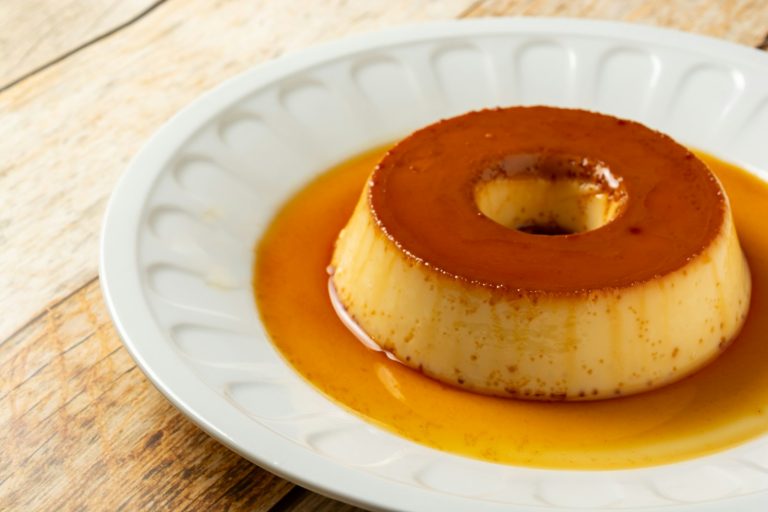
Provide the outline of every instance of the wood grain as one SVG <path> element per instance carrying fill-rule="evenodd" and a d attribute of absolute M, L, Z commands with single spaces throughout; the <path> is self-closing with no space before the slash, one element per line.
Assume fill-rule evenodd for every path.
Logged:
<path fill-rule="evenodd" d="M 7 0 L 0 3 L 0 52 L 0 91 L 39 69 L 98 39 L 131 21 L 159 2 L 152 0 L 90 0 L 86 2 L 79 0 L 35 0 L 16 2 Z"/>
<path fill-rule="evenodd" d="M 300 487 L 294 487 L 284 498 L 271 509 L 271 512 L 301 512 L 305 511 L 320 512 L 354 512 L 361 511 L 362 509 L 318 495 Z"/>
<path fill-rule="evenodd" d="M 290 490 L 292 485 L 266 472 L 228 450 L 188 421 L 150 385 L 121 345 L 105 310 L 97 281 L 93 280 L 0 346 L 0 446 L 5 447 L 0 454 L 0 510 L 207 510 L 226 506 L 227 510 L 267 510 Z"/>
<path fill-rule="evenodd" d="M 593 0 L 573 1 L 551 0 L 485 0 L 475 5 L 467 14 L 473 16 L 525 15 L 530 16 L 537 15 L 620 20 L 630 22 L 649 24 L 717 37 L 750 46 L 757 46 L 766 35 L 768 24 L 768 3 L 764 0 L 735 0 L 721 1 L 699 0 L 676 0 L 672 1 L 654 0 Z"/>
<path fill-rule="evenodd" d="M 0 85 L 42 65 L 52 64 L 0 93 L 0 266 L 0 353 L 0 510 L 202 510 L 351 511 L 357 509 L 297 488 L 249 463 L 204 434 L 163 398 L 142 375 L 119 342 L 101 300 L 96 273 L 98 230 L 106 199 L 131 156 L 159 125 L 200 93 L 227 78 L 267 59 L 322 41 L 403 22 L 461 16 L 528 15 L 586 16 L 650 23 L 721 37 L 754 46 L 764 43 L 768 28 L 768 11 L 764 0 L 740 0 L 731 2 L 610 0 L 452 0 L 444 2 L 393 0 L 363 2 L 290 0 L 282 2 L 234 0 L 168 0 L 135 22 L 122 26 L 133 14 L 155 3 L 149 0 L 125 2 L 36 0 L 31 8 L 29 3 L 0 2 Z"/>

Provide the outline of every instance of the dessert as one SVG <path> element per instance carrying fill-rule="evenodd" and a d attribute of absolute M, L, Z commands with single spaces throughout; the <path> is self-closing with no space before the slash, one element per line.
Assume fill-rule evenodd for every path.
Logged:
<path fill-rule="evenodd" d="M 763 219 L 768 218 L 768 184 L 749 172 L 701 152 L 695 152 L 717 176 L 727 190 L 740 242 L 749 263 L 753 283 L 748 317 L 738 336 L 716 360 L 691 376 L 655 390 L 618 399 L 572 402 L 512 399 L 469 392 L 428 377 L 365 347 L 340 320 L 329 299 L 327 267 L 335 239 L 348 221 L 368 177 L 389 148 L 376 148 L 339 163 L 310 181 L 282 206 L 255 248 L 253 288 L 259 314 L 272 343 L 292 369 L 333 402 L 392 433 L 433 448 L 497 463 L 565 469 L 623 469 L 676 462 L 706 455 L 763 436 L 768 430 L 768 350 L 764 335 L 768 330 L 768 315 L 762 314 L 768 301 L 768 257 L 768 242 Z"/>
<path fill-rule="evenodd" d="M 476 392 L 495 395 L 550 400 L 586 400 L 631 394 L 661 386 L 691 373 L 716 357 L 738 333 L 749 307 L 750 275 L 736 235 L 727 196 L 704 163 L 672 140 L 639 124 L 589 112 L 542 107 L 520 107 L 475 112 L 431 125 L 406 138 L 386 154 L 371 175 L 346 227 L 339 234 L 331 262 L 331 284 L 340 312 L 358 326 L 373 343 L 403 363 L 441 381 Z"/>

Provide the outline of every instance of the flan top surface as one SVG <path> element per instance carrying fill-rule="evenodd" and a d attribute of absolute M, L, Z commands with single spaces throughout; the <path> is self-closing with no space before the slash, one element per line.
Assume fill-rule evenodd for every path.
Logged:
<path fill-rule="evenodd" d="M 379 226 L 405 254 L 444 273 L 466 281 L 504 290 L 565 292 L 625 287 L 676 271 L 711 244 L 725 220 L 727 201 L 715 176 L 692 153 L 667 136 L 637 123 L 586 111 L 543 107 L 517 107 L 474 112 L 439 122 L 413 133 L 388 152 L 373 172 L 369 185 L 369 204 Z M 504 227 L 480 213 L 473 193 L 478 181 L 508 171 L 530 155 L 554 155 L 561 161 L 600 163 L 598 171 L 608 169 L 612 180 L 619 179 L 627 199 L 616 219 L 594 230 L 559 236 L 535 235 Z M 578 165 L 565 165 L 563 173 Z"/>

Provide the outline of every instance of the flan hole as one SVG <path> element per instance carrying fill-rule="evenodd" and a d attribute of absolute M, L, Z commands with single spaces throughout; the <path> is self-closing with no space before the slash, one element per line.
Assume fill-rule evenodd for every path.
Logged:
<path fill-rule="evenodd" d="M 614 176 L 609 167 L 601 161 L 588 158 L 556 154 L 524 154 L 506 157 L 493 166 L 481 172 L 474 189 L 475 202 L 480 212 L 493 221 L 507 228 L 534 235 L 557 236 L 569 235 L 598 229 L 615 219 L 623 209 L 627 196 L 621 178 Z"/>
<path fill-rule="evenodd" d="M 517 230 L 528 234 L 547 235 L 551 236 L 558 235 L 564 235 L 573 234 L 574 232 L 564 227 L 557 224 L 528 224 L 516 227 Z"/>

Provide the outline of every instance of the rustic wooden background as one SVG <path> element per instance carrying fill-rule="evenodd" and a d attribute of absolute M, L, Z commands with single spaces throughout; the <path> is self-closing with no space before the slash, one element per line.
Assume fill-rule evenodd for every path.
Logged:
<path fill-rule="evenodd" d="M 406 22 L 445 18 L 509 15 L 569 16 L 614 19 L 671 27 L 765 48 L 768 41 L 768 0 L 641 0 L 419 0 L 263 0 L 0 0 L 0 306 L 0 510 L 356 510 L 351 507 L 306 491 L 263 470 L 218 444 L 180 415 L 149 383 L 122 347 L 106 313 L 97 279 L 98 233 L 107 197 L 130 158 L 159 125 L 205 90 L 254 65 L 315 43 Z"/>

